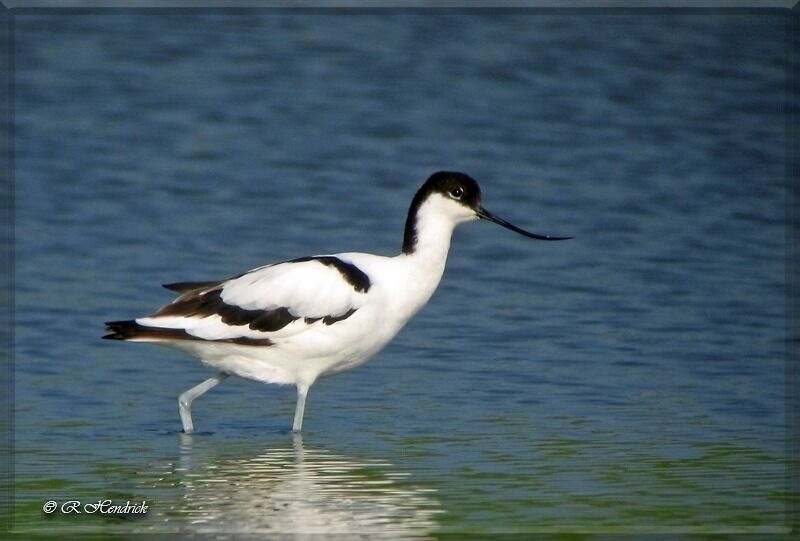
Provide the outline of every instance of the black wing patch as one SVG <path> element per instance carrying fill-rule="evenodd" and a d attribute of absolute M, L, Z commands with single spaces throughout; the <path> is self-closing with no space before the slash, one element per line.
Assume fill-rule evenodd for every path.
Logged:
<path fill-rule="evenodd" d="M 325 325 L 331 325 L 335 323 L 346 319 L 350 317 L 356 310 L 355 308 L 351 308 L 348 312 L 345 313 L 340 316 L 330 316 L 311 318 L 304 318 L 305 323 L 312 324 L 320 320 L 322 320 Z"/>
<path fill-rule="evenodd" d="M 304 257 L 291 260 L 288 263 L 298 263 L 315 260 L 325 265 L 334 267 L 357 292 L 367 292 L 371 286 L 371 282 L 367 274 L 353 264 L 347 263 L 336 257 L 330 256 L 316 256 L 314 257 Z"/>
<path fill-rule="evenodd" d="M 181 294 L 191 291 L 198 290 L 205 290 L 210 289 L 219 285 L 223 282 L 219 281 L 209 281 L 207 282 L 179 282 L 166 284 L 162 284 L 162 287 Z"/>
<path fill-rule="evenodd" d="M 202 292 L 198 289 L 193 289 L 187 292 L 170 304 L 166 305 L 150 316 L 154 318 L 168 316 L 197 317 L 208 317 L 214 315 L 219 315 L 223 323 L 233 326 L 247 325 L 251 330 L 266 332 L 273 332 L 281 329 L 301 317 L 292 315 L 288 308 L 282 307 L 270 310 L 252 310 L 225 303 L 221 297 L 221 289 Z M 322 319 L 324 324 L 330 325 L 348 318 L 355 312 L 356 308 L 352 308 L 347 312 L 338 316 L 327 316 L 319 318 L 304 318 L 305 323 L 310 324 Z"/>
<path fill-rule="evenodd" d="M 225 303 L 221 297 L 221 288 L 203 292 L 191 290 L 150 316 L 154 318 L 166 316 L 201 317 L 208 317 L 214 315 L 220 315 L 223 323 L 234 326 L 247 325 L 253 330 L 267 332 L 277 331 L 300 317 L 291 314 L 287 308 L 283 307 L 272 310 L 252 310 Z"/>

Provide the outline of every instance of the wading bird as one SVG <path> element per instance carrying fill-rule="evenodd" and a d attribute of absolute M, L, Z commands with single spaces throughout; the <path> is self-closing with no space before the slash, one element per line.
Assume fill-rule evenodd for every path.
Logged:
<path fill-rule="evenodd" d="M 463 173 L 439 171 L 431 176 L 414 195 L 408 212 L 401 254 L 391 257 L 362 253 L 345 253 L 304 257 L 260 267 L 224 281 L 184 282 L 163 285 L 178 294 L 177 298 L 151 315 L 133 320 L 108 322 L 106 339 L 156 343 L 181 350 L 219 371 L 216 375 L 179 395 L 179 411 L 185 433 L 194 432 L 190 406 L 195 399 L 231 375 L 271 384 L 293 384 L 298 389 L 293 431 L 301 431 L 307 392 L 316 379 L 350 369 L 362 364 L 379 352 L 428 301 L 442 278 L 454 228 L 461 223 L 477 219 L 488 220 L 533 239 L 554 241 L 572 238 L 537 235 L 521 229 L 482 208 L 478 182 Z"/>

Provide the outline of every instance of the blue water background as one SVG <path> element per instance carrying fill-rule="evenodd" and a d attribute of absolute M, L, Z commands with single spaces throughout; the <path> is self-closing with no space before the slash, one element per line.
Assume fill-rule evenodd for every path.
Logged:
<path fill-rule="evenodd" d="M 367 532 L 422 537 L 461 532 L 776 532 L 785 526 L 785 111 L 786 61 L 784 16 L 774 12 L 660 12 L 456 11 L 30 12 L 15 15 L 16 349 L 16 530 L 99 532 Z M 425 177 L 439 169 L 463 170 L 482 182 L 485 207 L 531 231 L 576 237 L 563 243 L 536 243 L 484 222 L 458 228 L 443 282 L 429 304 L 386 349 L 364 367 L 317 383 L 310 393 L 302 442 L 290 437 L 295 391 L 231 378 L 197 401 L 194 412 L 198 436 L 181 436 L 176 396 L 213 373 L 198 362 L 154 346 L 100 341 L 103 321 L 144 315 L 172 298 L 160 283 L 224 278 L 263 264 L 305 255 L 343 251 L 398 253 L 408 202 Z M 137 521 L 44 516 L 39 509 L 45 500 L 147 499 L 152 510 Z"/>

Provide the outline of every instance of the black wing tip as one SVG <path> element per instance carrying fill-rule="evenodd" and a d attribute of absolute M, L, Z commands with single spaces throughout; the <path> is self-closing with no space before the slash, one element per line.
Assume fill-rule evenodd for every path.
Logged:
<path fill-rule="evenodd" d="M 106 322 L 106 330 L 109 334 L 102 336 L 103 339 L 127 341 L 125 340 L 137 339 L 136 341 L 154 342 L 171 341 L 183 341 L 188 340 L 229 343 L 240 345 L 269 347 L 275 344 L 269 338 L 256 338 L 242 337 L 214 340 L 207 340 L 190 335 L 183 329 L 162 328 L 139 325 L 135 320 L 120 321 Z"/>
<path fill-rule="evenodd" d="M 115 321 L 105 322 L 106 330 L 109 334 L 102 336 L 103 339 L 120 340 L 126 340 L 134 336 L 136 332 L 141 326 L 134 320 L 124 320 L 122 321 Z"/>

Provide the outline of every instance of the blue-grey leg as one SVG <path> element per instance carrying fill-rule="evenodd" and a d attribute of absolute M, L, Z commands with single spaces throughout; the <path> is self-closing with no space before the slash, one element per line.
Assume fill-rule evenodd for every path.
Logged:
<path fill-rule="evenodd" d="M 186 391 L 179 396 L 179 411 L 183 427 L 184 433 L 189 434 L 193 433 L 194 429 L 191 414 L 191 406 L 193 401 L 225 379 L 230 375 L 226 373 L 221 372 L 215 376 L 206 380 L 198 385 Z"/>
<path fill-rule="evenodd" d="M 300 432 L 302 428 L 306 398 L 310 385 L 306 384 L 298 384 L 297 387 L 298 396 L 292 431 L 296 433 Z"/>

